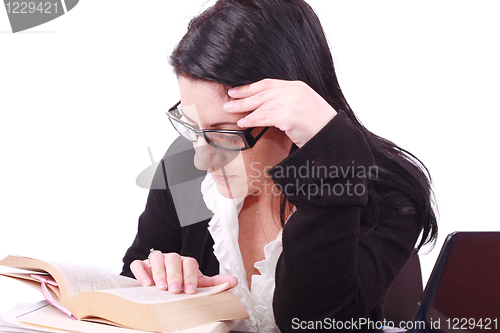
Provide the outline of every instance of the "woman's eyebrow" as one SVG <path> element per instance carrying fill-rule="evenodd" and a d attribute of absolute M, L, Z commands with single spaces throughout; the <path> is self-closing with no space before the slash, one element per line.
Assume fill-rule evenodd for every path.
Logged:
<path fill-rule="evenodd" d="M 218 122 L 220 123 L 216 123 L 209 125 L 209 127 L 214 128 L 214 127 L 218 127 L 224 125 L 232 125 L 237 126 L 237 123 L 233 122 Z"/>
<path fill-rule="evenodd" d="M 224 125 L 238 126 L 236 122 L 223 121 L 225 122 L 220 122 L 212 124 L 207 127 L 212 128 L 218 127 Z M 180 111 L 182 114 L 186 119 L 187 120 L 193 123 L 197 123 L 196 122 L 187 116 L 185 112 L 181 111 L 183 110 L 181 108 Z"/>
<path fill-rule="evenodd" d="M 235 122 L 229 122 L 225 121 L 227 122 L 220 122 L 209 125 L 208 127 L 212 128 L 217 127 L 224 125 L 228 125 L 237 126 L 237 123 Z M 187 116 L 185 112 L 182 112 L 182 110 L 180 110 L 183 115 L 186 119 L 187 120 L 193 123 L 197 123 L 196 122 Z"/>

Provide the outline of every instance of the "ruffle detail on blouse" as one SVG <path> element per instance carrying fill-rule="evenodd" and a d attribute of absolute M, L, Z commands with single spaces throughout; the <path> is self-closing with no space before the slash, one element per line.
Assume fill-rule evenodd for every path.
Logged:
<path fill-rule="evenodd" d="M 234 329 L 252 332 L 278 333 L 279 331 L 275 323 L 272 303 L 275 284 L 275 272 L 278 259 L 282 251 L 282 245 L 281 230 L 275 240 L 267 244 L 264 248 L 265 259 L 255 263 L 255 267 L 261 275 L 252 275 L 252 292 L 249 288 L 246 277 L 246 273 L 238 243 L 239 231 L 238 215 L 243 205 L 244 198 L 228 199 L 219 193 L 209 172 L 200 186 L 206 206 L 215 214 L 207 227 L 214 241 L 214 253 L 220 264 L 220 274 L 229 274 L 238 277 L 238 284 L 235 288 L 231 289 L 245 307 L 249 315 L 249 320 L 242 320 Z"/>
<path fill-rule="evenodd" d="M 275 286 L 275 275 L 277 262 L 282 252 L 282 231 L 281 229 L 276 239 L 267 244 L 264 248 L 265 259 L 254 264 L 255 268 L 259 270 L 260 275 L 253 275 L 251 292 L 258 301 L 255 307 L 256 317 L 262 319 L 258 321 L 259 332 L 280 332 L 276 325 L 274 315 L 272 304 Z"/>

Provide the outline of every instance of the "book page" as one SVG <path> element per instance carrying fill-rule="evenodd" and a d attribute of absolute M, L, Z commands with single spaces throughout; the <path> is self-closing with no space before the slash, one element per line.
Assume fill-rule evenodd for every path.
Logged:
<path fill-rule="evenodd" d="M 127 288 L 107 290 L 101 290 L 104 292 L 112 294 L 132 301 L 144 304 L 162 303 L 164 302 L 175 301 L 187 298 L 191 298 L 203 296 L 207 296 L 221 292 L 229 288 L 230 286 L 228 282 L 217 286 L 204 288 L 197 288 L 196 294 L 187 294 L 183 293 L 177 294 L 172 294 L 167 291 L 159 290 L 154 286 L 135 288 Z"/>
<path fill-rule="evenodd" d="M 68 294 L 68 301 L 76 294 L 80 292 L 97 290 L 134 287 L 139 287 L 142 285 L 134 279 L 110 273 L 104 270 L 98 268 L 68 264 L 65 263 L 49 262 L 62 273 L 64 281 Z"/>
<path fill-rule="evenodd" d="M 0 331 L 17 332 L 27 333 L 28 332 L 38 333 L 45 332 L 69 332 L 92 333 L 147 333 L 142 331 L 128 329 L 102 324 L 83 321 L 75 321 L 49 305 L 46 301 L 34 304 L 20 304 L 15 308 L 5 314 L 0 316 Z M 228 333 L 240 320 L 233 320 L 235 321 L 218 322 L 178 331 L 178 333 Z"/>
<path fill-rule="evenodd" d="M 36 329 L 39 332 L 64 332 L 97 333 L 141 333 L 142 331 L 126 329 L 102 324 L 74 320 L 53 307 L 45 301 L 28 306 L 15 313 L 15 316 L 6 317 L 11 324 L 23 329 L 23 332 L 29 332 L 28 328 Z"/>

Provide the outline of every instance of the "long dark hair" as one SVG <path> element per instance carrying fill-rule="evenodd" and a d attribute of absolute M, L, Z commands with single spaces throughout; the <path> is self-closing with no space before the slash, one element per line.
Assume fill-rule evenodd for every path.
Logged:
<path fill-rule="evenodd" d="M 299 80 L 305 82 L 327 101 L 334 109 L 344 111 L 353 124 L 363 133 L 372 151 L 379 172 L 378 177 L 368 179 L 369 199 L 373 208 L 372 214 L 377 215 L 378 202 L 382 200 L 389 203 L 403 214 L 420 214 L 423 231 L 418 247 L 436 240 L 437 234 L 437 225 L 433 207 L 430 177 L 427 169 L 415 156 L 391 142 L 372 133 L 363 126 L 354 114 L 347 102 L 339 86 L 335 72 L 333 61 L 323 29 L 317 16 L 311 7 L 304 0 L 218 0 L 214 5 L 189 22 L 188 30 L 171 55 L 170 61 L 177 75 L 184 75 L 193 79 L 212 81 L 230 87 L 252 83 L 265 78 L 288 80 Z M 281 200 L 280 217 L 283 225 L 286 199 L 284 194 Z M 291 152 L 298 148 L 293 144 Z"/>

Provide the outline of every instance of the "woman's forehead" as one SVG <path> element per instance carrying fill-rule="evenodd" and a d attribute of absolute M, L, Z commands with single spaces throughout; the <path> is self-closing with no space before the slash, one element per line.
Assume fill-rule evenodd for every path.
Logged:
<path fill-rule="evenodd" d="M 181 111 L 189 120 L 194 122 L 206 129 L 220 127 L 237 127 L 236 122 L 247 114 L 231 114 L 224 111 L 223 105 L 230 100 L 225 87 L 220 84 L 212 82 L 200 80 L 193 80 L 183 76 L 179 76 L 178 80 L 181 97 L 181 102 L 180 107 Z M 222 88 L 226 92 L 222 94 Z"/>

